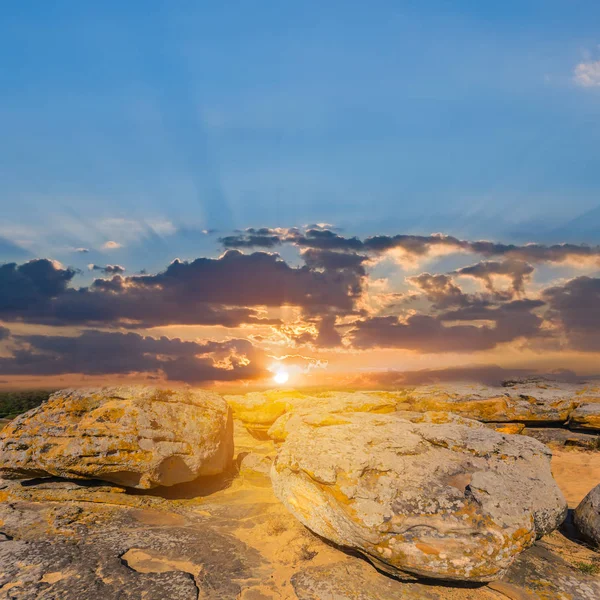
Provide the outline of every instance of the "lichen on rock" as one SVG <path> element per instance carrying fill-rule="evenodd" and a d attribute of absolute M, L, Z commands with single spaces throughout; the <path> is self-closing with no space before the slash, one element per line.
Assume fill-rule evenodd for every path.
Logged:
<path fill-rule="evenodd" d="M 229 467 L 233 456 L 233 440 L 231 412 L 224 400 L 213 392 L 190 390 L 168 390 L 142 386 L 66 390 L 55 393 L 42 405 L 18 417 L 1 431 L 0 438 L 0 477 L 16 479 L 55 476 L 70 478 L 98 479 L 129 487 L 145 489 L 191 481 L 200 476 L 219 474 Z"/>
<path fill-rule="evenodd" d="M 566 501 L 550 474 L 550 450 L 535 440 L 521 436 L 504 435 L 467 419 L 438 413 L 419 415 L 400 412 L 388 415 L 360 413 L 337 414 L 332 422 L 321 416 L 308 423 L 298 419 L 288 431 L 271 471 L 274 492 L 287 508 L 307 527 L 336 544 L 358 550 L 379 567 L 401 578 L 425 577 L 452 580 L 490 581 L 501 577 L 516 556 L 539 538 L 559 526 L 566 514 Z"/>

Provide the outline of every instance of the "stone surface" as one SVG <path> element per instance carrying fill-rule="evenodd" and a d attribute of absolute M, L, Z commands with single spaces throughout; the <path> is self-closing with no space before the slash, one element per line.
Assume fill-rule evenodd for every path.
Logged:
<path fill-rule="evenodd" d="M 541 428 L 527 427 L 522 431 L 522 435 L 530 436 L 540 441 L 545 444 L 560 446 L 569 446 L 585 448 L 591 450 L 595 450 L 600 448 L 600 435 L 588 433 L 577 432 L 562 428 L 547 427 Z"/>
<path fill-rule="evenodd" d="M 335 420 L 337 415 L 347 413 L 371 413 L 382 414 L 391 413 L 397 411 L 399 398 L 395 393 L 359 392 L 334 392 L 318 396 L 309 397 L 298 403 L 275 421 L 268 431 L 268 437 L 278 442 L 285 440 L 289 430 L 294 428 L 297 421 L 307 421 L 317 419 L 326 419 Z M 290 426 L 290 419 L 294 419 Z"/>
<path fill-rule="evenodd" d="M 52 531 L 0 543 L 0 598 L 74 600 L 101 598 L 105 600 L 166 600 L 183 600 L 236 598 L 241 590 L 240 582 L 251 576 L 250 568 L 259 562 L 258 556 L 240 542 L 207 526 L 190 527 L 185 518 L 157 513 L 140 513 L 130 509 L 96 508 L 93 514 L 95 524 L 80 505 L 49 505 L 45 511 L 18 503 L 11 509 L 4 508 L 2 515 L 9 525 L 18 519 L 38 529 L 40 516 L 51 523 Z"/>
<path fill-rule="evenodd" d="M 495 387 L 476 384 L 458 384 L 422 386 L 408 392 L 407 398 L 412 410 L 429 411 L 448 411 L 485 422 L 515 422 L 532 424 L 541 423 L 555 423 L 562 424 L 567 421 L 571 412 L 577 404 L 576 395 L 577 387 L 567 384 L 516 384 L 510 387 Z"/>
<path fill-rule="evenodd" d="M 359 556 L 344 552 L 311 533 L 278 502 L 270 488 L 241 477 L 231 480 L 229 487 L 201 497 L 169 501 L 158 495 L 166 488 L 140 492 L 85 482 L 0 482 L 0 547 L 7 542 L 0 553 L 0 598 L 53 600 L 112 599 L 234 600 L 502 600 L 507 598 L 533 600 L 591 600 L 599 597 L 600 578 L 583 573 L 577 565 L 592 565 L 597 554 L 581 544 L 572 543 L 557 531 L 523 552 L 500 580 L 487 585 L 404 582 L 381 573 Z"/>
<path fill-rule="evenodd" d="M 577 430 L 581 430 L 592 431 L 600 433 L 600 401 L 598 402 L 582 402 L 575 410 L 571 412 L 569 420 L 569 428 Z"/>
<path fill-rule="evenodd" d="M 516 556 L 541 536 L 558 527 L 566 515 L 566 503 L 550 472 L 550 453 L 544 445 L 528 437 L 503 435 L 468 420 L 439 422 L 439 417 L 411 421 L 399 414 L 379 415 L 364 413 L 334 415 L 336 422 L 307 425 L 300 423 L 281 446 L 271 472 L 274 493 L 306 527 L 337 544 L 358 550 L 381 568 L 400 577 L 424 577 L 448 580 L 490 581 L 501 577 Z"/>
<path fill-rule="evenodd" d="M 596 546 L 600 547 L 600 483 L 590 491 L 576 508 L 574 514 L 574 524 L 584 537 L 590 541 Z"/>
<path fill-rule="evenodd" d="M 273 390 L 264 392 L 251 392 L 244 395 L 225 395 L 224 397 L 232 409 L 234 417 L 240 420 L 251 434 L 260 439 L 268 439 L 266 432 L 273 423 L 282 415 L 290 410 L 296 402 L 301 401 L 307 397 L 303 394 L 292 390 Z"/>
<path fill-rule="evenodd" d="M 184 390 L 161 390 L 149 387 L 111 387 L 57 392 L 44 404 L 18 417 L 3 429 L 0 435 L 0 475 L 5 478 L 24 479 L 49 476 L 98 479 L 130 487 L 146 489 L 158 486 L 169 486 L 193 480 L 200 476 L 219 474 L 229 467 L 233 454 L 232 420 L 229 408 L 222 398 L 212 392 Z"/>
<path fill-rule="evenodd" d="M 514 435 L 523 433 L 526 426 L 522 423 L 495 423 L 491 422 L 485 424 L 489 427 L 500 433 Z"/>

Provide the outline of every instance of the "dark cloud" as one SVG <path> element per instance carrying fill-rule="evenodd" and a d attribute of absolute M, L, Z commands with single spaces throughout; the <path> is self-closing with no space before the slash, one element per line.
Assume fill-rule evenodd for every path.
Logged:
<path fill-rule="evenodd" d="M 529 263 L 514 259 L 508 259 L 502 262 L 492 261 L 485 261 L 469 266 L 461 268 L 452 273 L 461 276 L 468 276 L 482 281 L 490 293 L 495 293 L 496 291 L 493 280 L 494 276 L 503 276 L 507 277 L 511 280 L 512 290 L 515 294 L 523 294 L 525 283 L 529 280 L 534 268 Z"/>
<path fill-rule="evenodd" d="M 528 244 L 521 246 L 501 244 L 485 241 L 465 242 L 469 251 L 476 254 L 481 254 L 488 257 L 501 256 L 531 263 L 561 263 L 565 262 L 580 263 L 590 260 L 600 265 L 600 246 L 593 246 L 570 244 L 558 244 L 549 246 L 538 244 Z"/>
<path fill-rule="evenodd" d="M 0 315 L 4 316 L 31 307 L 44 307 L 48 302 L 66 292 L 68 285 L 77 272 L 73 269 L 65 269 L 48 259 L 36 259 L 20 265 L 13 263 L 0 265 L 0 291 Z"/>
<path fill-rule="evenodd" d="M 315 248 L 325 250 L 350 251 L 358 251 L 363 249 L 364 245 L 362 241 L 355 237 L 349 238 L 344 237 L 328 229 L 309 229 L 304 234 L 298 233 L 288 235 L 285 240 L 291 242 L 300 247 L 304 247 Z"/>
<path fill-rule="evenodd" d="M 583 351 L 600 351 L 600 278 L 594 278 L 583 276 L 571 280 L 561 286 L 550 287 L 543 292 L 542 296 L 550 307 L 548 318 L 556 323 L 562 329 L 572 348 Z"/>
<path fill-rule="evenodd" d="M 13 336 L 19 346 L 12 357 L 0 357 L 0 375 L 55 375 L 75 373 L 90 375 L 107 375 L 141 373 L 162 373 L 167 379 L 196 383 L 207 381 L 229 381 L 241 379 L 254 379 L 265 375 L 263 355 L 246 340 L 236 339 L 223 342 L 189 342 L 178 339 L 144 337 L 135 333 L 103 332 L 88 330 L 75 337 L 31 335 L 32 336 Z"/>
<path fill-rule="evenodd" d="M 456 285 L 450 276 L 445 274 L 437 274 L 423 273 L 419 275 L 407 278 L 408 281 L 417 287 L 422 290 L 428 300 L 432 303 L 434 308 L 438 308 L 443 309 L 455 306 L 466 306 L 472 304 L 469 299 L 468 295 L 464 294 L 460 287 Z"/>
<path fill-rule="evenodd" d="M 235 235 L 220 238 L 225 247 L 234 248 L 247 248 L 258 247 L 269 248 L 286 243 L 292 244 L 300 248 L 310 248 L 343 252 L 358 252 L 378 255 L 394 250 L 401 250 L 414 258 L 423 257 L 437 250 L 447 253 L 459 252 L 479 255 L 489 258 L 501 258 L 528 263 L 566 263 L 580 264 L 592 262 L 600 265 L 600 246 L 594 246 L 571 244 L 557 244 L 553 245 L 533 244 L 518 245 L 498 243 L 484 240 L 476 241 L 462 240 L 453 236 L 436 233 L 429 235 L 377 235 L 368 237 L 363 240 L 356 237 L 345 237 L 326 227 L 313 227 L 303 232 L 297 229 L 272 229 L 268 228 L 250 229 Z"/>
<path fill-rule="evenodd" d="M 250 228 L 242 232 L 234 235 L 218 238 L 225 248 L 231 248 L 235 249 L 244 248 L 265 248 L 269 249 L 274 247 L 283 243 L 283 239 L 277 230 L 272 230 L 268 228 L 260 228 L 258 229 Z"/>
<path fill-rule="evenodd" d="M 0 341 L 6 339 L 10 337 L 10 330 L 7 328 L 3 326 L 0 326 Z"/>
<path fill-rule="evenodd" d="M 48 261 L 34 261 L 18 267 L 13 264 L 0 268 L 0 284 L 9 288 L 12 292 L 0 300 L 0 317 L 6 320 L 59 325 L 76 324 L 95 324 L 149 327 L 170 324 L 191 324 L 237 326 L 243 323 L 277 323 L 277 320 L 264 319 L 256 307 L 298 306 L 313 315 L 335 310 L 342 314 L 352 313 L 356 299 L 360 296 L 362 281 L 360 274 L 349 270 L 319 272 L 306 267 L 292 268 L 277 255 L 259 252 L 248 255 L 231 249 L 218 259 L 200 258 L 190 262 L 174 261 L 163 273 L 125 277 L 117 275 L 107 280 L 98 278 L 91 286 L 77 289 L 66 287 L 76 271 L 63 269 Z"/>
<path fill-rule="evenodd" d="M 367 256 L 361 255 L 354 253 L 345 253 L 328 250 L 312 249 L 307 249 L 302 254 L 305 264 L 312 269 L 337 270 L 342 270 L 347 269 L 359 272 L 364 275 L 365 271 L 363 265 L 368 260 Z"/>
<path fill-rule="evenodd" d="M 375 347 L 405 349 L 425 353 L 448 352 L 471 352 L 491 349 L 502 343 L 509 342 L 522 337 L 530 338 L 539 335 L 543 319 L 531 312 L 544 303 L 539 301 L 514 301 L 499 307 L 469 307 L 447 312 L 437 316 L 414 314 L 403 321 L 394 316 L 378 317 L 357 321 L 350 333 L 351 345 L 356 348 L 366 349 Z M 486 324 L 464 324 L 470 321 L 486 321 Z M 450 325 L 451 320 L 460 324 Z"/>
<path fill-rule="evenodd" d="M 336 321 L 336 317 L 333 315 L 329 315 L 322 318 L 317 328 L 318 334 L 315 340 L 315 345 L 316 345 L 322 348 L 331 348 L 340 346 L 342 342 L 342 337 L 335 327 Z"/>
<path fill-rule="evenodd" d="M 126 270 L 125 268 L 119 265 L 107 265 L 103 266 L 92 264 L 88 265 L 89 269 L 93 271 L 99 271 L 107 275 L 123 274 Z"/>

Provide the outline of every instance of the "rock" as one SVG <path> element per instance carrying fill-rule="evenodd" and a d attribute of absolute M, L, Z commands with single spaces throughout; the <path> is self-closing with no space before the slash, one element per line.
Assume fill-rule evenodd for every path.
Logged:
<path fill-rule="evenodd" d="M 282 415 L 291 409 L 296 401 L 306 399 L 305 395 L 293 390 L 286 391 L 272 390 L 264 392 L 252 392 L 245 395 L 229 395 L 223 396 L 232 409 L 235 418 L 240 420 L 251 434 L 259 439 L 268 439 L 266 433 L 270 426 Z"/>
<path fill-rule="evenodd" d="M 458 384 L 422 386 L 408 392 L 407 398 L 412 410 L 427 411 L 448 411 L 485 422 L 515 422 L 531 424 L 544 423 L 565 423 L 577 403 L 575 399 L 576 387 L 571 385 L 563 384 L 546 385 L 542 387 L 530 384 L 516 384 L 511 387 L 493 387 L 475 384 Z"/>
<path fill-rule="evenodd" d="M 600 444 L 600 436 L 588 433 L 583 433 L 571 431 L 567 429 L 550 427 L 539 428 L 527 427 L 522 432 L 523 435 L 532 437 L 540 441 L 545 444 L 551 444 L 559 446 L 572 446 L 584 448 L 592 450 L 598 449 Z"/>
<path fill-rule="evenodd" d="M 223 399 L 214 393 L 188 390 L 161 390 L 149 387 L 109 387 L 90 389 L 61 391 L 54 394 L 42 405 L 16 418 L 0 434 L 0 476 L 11 479 L 25 479 L 53 476 L 75 479 L 79 478 L 98 479 L 129 487 L 145 489 L 191 481 L 202 476 L 222 473 L 231 463 L 233 452 L 231 412 Z"/>
<path fill-rule="evenodd" d="M 289 429 L 294 427 L 288 425 L 289 419 L 300 420 L 310 420 L 316 418 L 335 420 L 339 414 L 359 412 L 365 412 L 382 414 L 395 412 L 398 404 L 398 398 L 394 393 L 360 392 L 333 392 L 316 397 L 309 397 L 300 402 L 276 420 L 267 432 L 268 437 L 278 442 L 284 441 Z"/>
<path fill-rule="evenodd" d="M 255 475 L 257 474 L 265 476 L 269 476 L 274 456 L 267 454 L 262 454 L 254 452 L 250 452 L 240 457 L 239 471 L 241 475 Z"/>
<path fill-rule="evenodd" d="M 290 431 L 280 449 L 271 471 L 274 492 L 291 513 L 313 531 L 339 545 L 358 550 L 379 567 L 401 578 L 421 577 L 448 580 L 490 581 L 501 577 L 516 556 L 541 536 L 558 527 L 566 515 L 566 503 L 550 472 L 550 452 L 543 444 L 524 436 L 506 436 L 467 420 L 439 423 L 437 418 L 411 421 L 399 415 L 347 414 L 333 416 L 340 420 L 334 424 L 302 424 L 294 431 Z"/>
<path fill-rule="evenodd" d="M 582 533 L 584 537 L 600 547 L 600 483 L 590 491 L 576 508 L 574 514 L 574 523 L 578 530 Z"/>
<path fill-rule="evenodd" d="M 486 425 L 498 432 L 501 433 L 513 435 L 521 434 L 525 428 L 525 424 L 521 423 L 495 423 L 486 423 Z"/>
<path fill-rule="evenodd" d="M 575 410 L 571 412 L 568 425 L 570 429 L 600 432 L 600 402 L 582 402 Z"/>
<path fill-rule="evenodd" d="M 15 600 L 46 599 L 75 600 L 100 598 L 104 600 L 198 600 L 219 600 L 239 597 L 242 582 L 249 580 L 258 569 L 260 557 L 232 536 L 217 531 L 207 524 L 199 524 L 193 527 L 188 523 L 184 526 L 160 521 L 161 512 L 155 511 L 156 524 L 149 519 L 135 518 L 135 511 L 94 506 L 93 521 L 86 515 L 91 508 L 81 512 L 76 518 L 82 520 L 72 534 L 60 533 L 32 535 L 23 525 L 20 532 L 29 539 L 14 539 L 0 543 L 0 598 L 10 598 Z M 46 508 L 42 505 L 41 509 L 29 510 L 27 506 L 16 506 L 21 517 L 31 519 Z M 11 518 L 7 507 L 3 507 L 3 517 Z"/>
<path fill-rule="evenodd" d="M 299 410 L 287 414 L 278 419 L 269 430 L 268 435 L 277 443 L 283 442 L 291 432 L 298 431 L 303 427 L 321 427 L 351 423 L 351 420 L 346 416 L 353 413 L 331 413 L 324 410 L 317 411 Z M 484 425 L 476 421 L 462 417 L 453 413 L 429 411 L 424 413 L 415 411 L 398 411 L 393 413 L 396 417 L 408 420 L 415 423 L 419 422 L 436 423 L 458 423 L 473 427 L 484 427 Z"/>
<path fill-rule="evenodd" d="M 585 574 L 567 562 L 542 540 L 518 556 L 508 571 L 500 582 L 495 582 L 488 587 L 500 592 L 509 599 L 520 600 L 597 600 L 600 596 L 600 579 L 596 576 Z"/>

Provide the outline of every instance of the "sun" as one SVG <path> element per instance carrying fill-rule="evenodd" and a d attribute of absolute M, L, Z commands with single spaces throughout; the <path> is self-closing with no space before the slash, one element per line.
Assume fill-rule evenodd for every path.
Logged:
<path fill-rule="evenodd" d="M 280 384 L 286 384 L 289 378 L 289 374 L 287 371 L 281 370 L 274 375 L 273 379 L 275 383 Z"/>

